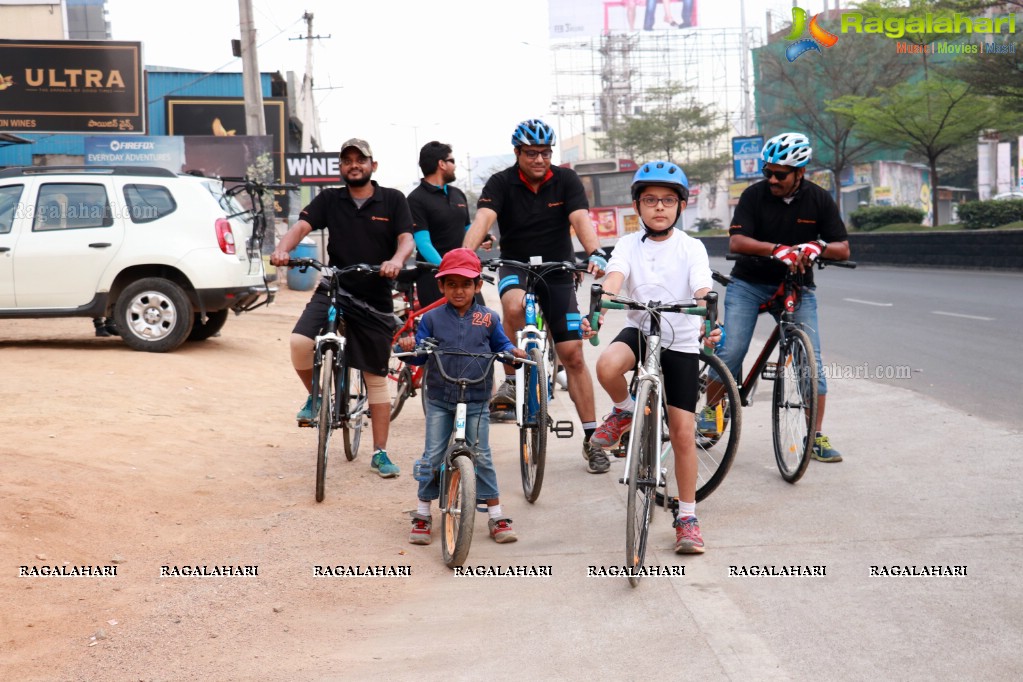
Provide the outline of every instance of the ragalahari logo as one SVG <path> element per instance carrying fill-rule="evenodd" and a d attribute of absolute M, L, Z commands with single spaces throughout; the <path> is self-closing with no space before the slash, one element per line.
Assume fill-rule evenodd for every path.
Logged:
<path fill-rule="evenodd" d="M 786 40 L 795 41 L 786 48 L 786 57 L 790 63 L 803 54 L 812 50 L 822 53 L 821 47 L 829 48 L 837 43 L 839 37 L 822 28 L 818 22 L 820 14 L 815 14 L 807 27 L 807 13 L 803 8 L 793 7 L 792 12 L 793 21 L 791 30 Z M 807 31 L 811 37 L 799 39 Z"/>

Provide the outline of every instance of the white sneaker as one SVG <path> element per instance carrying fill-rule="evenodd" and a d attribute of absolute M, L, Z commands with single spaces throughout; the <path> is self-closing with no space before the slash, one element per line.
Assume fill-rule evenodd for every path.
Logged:
<path fill-rule="evenodd" d="M 557 371 L 555 378 L 555 383 L 559 386 L 564 390 L 568 391 L 568 384 L 567 373 L 563 368 Z"/>

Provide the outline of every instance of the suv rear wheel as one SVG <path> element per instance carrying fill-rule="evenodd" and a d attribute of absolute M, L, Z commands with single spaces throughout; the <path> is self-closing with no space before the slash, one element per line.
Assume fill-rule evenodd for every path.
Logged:
<path fill-rule="evenodd" d="M 192 305 L 182 288 L 170 280 L 155 277 L 141 279 L 125 287 L 117 301 L 115 312 L 116 324 L 125 343 L 135 350 L 154 352 L 166 352 L 175 349 L 187 339 L 194 324 L 194 313 Z"/>
<path fill-rule="evenodd" d="M 229 315 L 229 311 L 226 309 L 217 311 L 209 312 L 205 323 L 202 322 L 200 313 L 195 313 L 193 325 L 191 332 L 187 338 L 188 341 L 203 341 L 217 334 L 223 327 Z"/>

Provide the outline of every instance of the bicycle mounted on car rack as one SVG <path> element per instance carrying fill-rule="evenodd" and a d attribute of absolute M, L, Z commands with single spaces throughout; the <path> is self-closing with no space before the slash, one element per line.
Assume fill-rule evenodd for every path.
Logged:
<path fill-rule="evenodd" d="M 268 227 L 271 223 L 267 216 L 266 195 L 271 192 L 300 189 L 296 184 L 263 183 L 248 177 L 224 177 L 220 180 L 225 183 L 239 183 L 227 190 L 224 194 L 233 199 L 243 192 L 248 198 L 249 206 L 228 216 L 230 218 L 251 214 L 252 233 L 245 249 L 250 262 L 263 259 L 262 249 Z M 246 306 L 238 310 L 236 315 L 272 303 L 277 289 L 270 286 L 271 279 L 264 269 L 264 285 L 267 299 Z"/>

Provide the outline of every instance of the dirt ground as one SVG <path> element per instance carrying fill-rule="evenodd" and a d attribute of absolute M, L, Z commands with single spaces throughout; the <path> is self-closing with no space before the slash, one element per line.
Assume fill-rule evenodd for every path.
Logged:
<path fill-rule="evenodd" d="M 0 589 L 5 607 L 0 610 L 0 680 L 301 679 L 324 674 L 323 662 L 377 634 L 345 624 L 384 603 L 393 603 L 414 585 L 408 580 L 314 578 L 313 565 L 412 565 L 417 576 L 446 576 L 439 551 L 409 557 L 407 510 L 414 506 L 413 462 L 421 448 L 422 416 L 415 404 L 408 405 L 393 426 L 389 451 L 404 474 L 386 481 L 369 471 L 369 428 L 356 462 L 345 461 L 339 437 L 334 440 L 324 503 L 314 502 L 315 430 L 296 428 L 293 417 L 305 396 L 289 362 L 287 336 L 309 293 L 282 289 L 275 305 L 229 319 L 221 336 L 165 354 L 134 352 L 117 339 L 95 338 L 88 318 L 0 321 L 0 365 L 3 369 L 3 418 L 0 428 L 0 548 Z M 258 577 L 160 577 L 161 566 L 258 566 Z M 116 566 L 116 577 L 20 577 L 21 567 Z"/>

